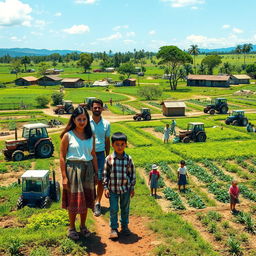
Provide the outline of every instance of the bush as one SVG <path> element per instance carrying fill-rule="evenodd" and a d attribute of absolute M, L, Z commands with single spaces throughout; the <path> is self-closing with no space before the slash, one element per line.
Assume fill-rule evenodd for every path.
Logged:
<path fill-rule="evenodd" d="M 49 250 L 45 247 L 40 246 L 36 248 L 31 249 L 33 250 L 31 251 L 29 256 L 48 256 L 50 255 Z"/>
<path fill-rule="evenodd" d="M 10 255 L 19 255 L 19 251 L 20 249 L 23 245 L 21 242 L 19 238 L 11 237 L 9 241 L 8 241 L 6 245 L 7 251 L 8 251 Z"/>
<path fill-rule="evenodd" d="M 138 94 L 139 96 L 146 99 L 147 100 L 151 100 L 156 99 L 162 96 L 162 90 L 160 88 L 154 87 L 141 87 L 140 89 L 139 87 Z"/>
<path fill-rule="evenodd" d="M 42 108 L 47 107 L 47 106 L 50 101 L 48 97 L 44 96 L 37 96 L 39 97 L 35 97 L 37 98 L 35 99 L 37 103 L 38 107 Z"/>
<path fill-rule="evenodd" d="M 62 254 L 63 255 L 67 255 L 82 256 L 86 255 L 86 249 L 85 247 L 81 247 L 73 241 L 67 238 L 66 238 L 60 241 L 60 250 Z"/>
<path fill-rule="evenodd" d="M 64 97 L 64 94 L 60 92 L 56 92 L 52 94 L 51 98 L 53 102 L 53 104 L 54 106 L 62 104 L 62 101 Z"/>

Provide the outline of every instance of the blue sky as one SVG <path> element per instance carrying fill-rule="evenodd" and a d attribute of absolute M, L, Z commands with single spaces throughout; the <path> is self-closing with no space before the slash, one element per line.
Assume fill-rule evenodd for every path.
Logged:
<path fill-rule="evenodd" d="M 196 44 L 201 48 L 210 48 L 210 49 L 227 47 L 245 43 L 256 43 L 256 29 L 255 18 L 256 0 L 250 0 L 123 0 L 0 0 L 0 48 L 12 48 L 63 49 L 87 51 L 91 52 L 100 51 L 130 51 L 142 49 L 156 51 L 163 45 L 175 45 L 183 49 L 188 49 L 191 44 Z"/>

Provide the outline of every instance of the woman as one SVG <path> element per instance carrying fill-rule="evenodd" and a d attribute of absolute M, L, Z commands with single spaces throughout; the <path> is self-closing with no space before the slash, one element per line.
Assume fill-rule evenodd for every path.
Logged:
<path fill-rule="evenodd" d="M 68 209 L 70 226 L 68 232 L 68 237 L 74 240 L 78 240 L 79 236 L 75 228 L 75 223 L 76 215 L 80 214 L 80 234 L 87 237 L 91 234 L 85 225 L 88 207 L 89 208 L 93 209 L 95 197 L 95 187 L 94 183 L 98 169 L 95 151 L 95 140 L 91 128 L 88 112 L 81 107 L 79 107 L 74 110 L 66 127 L 61 135 L 60 158 L 60 165 L 62 176 L 63 191 L 62 204 L 62 208 Z"/>

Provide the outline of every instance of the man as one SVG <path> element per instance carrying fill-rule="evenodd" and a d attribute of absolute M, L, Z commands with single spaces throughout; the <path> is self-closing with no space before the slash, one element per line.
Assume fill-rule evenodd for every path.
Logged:
<path fill-rule="evenodd" d="M 99 99 L 97 99 L 92 101 L 92 113 L 91 126 L 92 130 L 95 135 L 96 153 L 98 165 L 98 178 L 96 202 L 94 211 L 94 215 L 96 216 L 100 216 L 101 214 L 101 208 L 100 203 L 102 196 L 103 192 L 102 175 L 104 167 L 105 160 L 105 156 L 108 156 L 110 151 L 110 124 L 107 120 L 103 119 L 101 115 L 103 110 L 103 102 Z"/>
<path fill-rule="evenodd" d="M 172 120 L 170 132 L 170 134 L 176 136 L 176 130 L 175 129 L 176 125 L 176 121 L 174 120 Z"/>

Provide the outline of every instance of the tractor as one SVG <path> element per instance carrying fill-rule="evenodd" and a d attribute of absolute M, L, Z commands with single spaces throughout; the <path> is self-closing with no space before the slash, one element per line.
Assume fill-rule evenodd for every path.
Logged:
<path fill-rule="evenodd" d="M 148 120 L 146 121 L 151 120 L 151 116 L 150 109 L 148 108 L 141 108 L 141 112 L 140 113 L 136 113 L 134 117 L 133 115 L 133 119 L 136 121 L 146 120 Z"/>
<path fill-rule="evenodd" d="M 179 131 L 179 135 L 174 138 L 174 142 L 178 142 L 189 143 L 190 141 L 199 142 L 205 142 L 207 137 L 205 131 L 204 127 L 204 123 L 194 122 L 189 122 L 187 126 L 187 130 L 181 130 Z"/>
<path fill-rule="evenodd" d="M 220 114 L 225 114 L 227 113 L 229 108 L 228 109 L 227 99 L 223 98 L 216 98 L 211 101 L 211 104 L 208 104 L 204 109 L 204 113 L 208 113 L 212 115 L 216 112 Z"/>
<path fill-rule="evenodd" d="M 84 99 L 84 103 L 80 103 L 79 106 L 80 106 L 87 110 L 91 110 L 92 106 L 93 99 L 94 100 L 96 100 L 96 97 L 88 97 Z"/>
<path fill-rule="evenodd" d="M 21 176 L 22 182 L 22 193 L 17 202 L 17 209 L 21 209 L 25 206 L 34 207 L 38 206 L 41 208 L 46 208 L 50 207 L 51 201 L 59 202 L 60 198 L 60 186 L 59 182 L 56 182 L 55 177 L 55 173 L 53 170 L 53 179 L 49 178 L 49 170 L 28 170 Z M 20 180 L 17 181 L 20 183 Z"/>
<path fill-rule="evenodd" d="M 61 115 L 65 113 L 68 114 L 72 114 L 74 110 L 74 107 L 72 101 L 68 100 L 63 100 L 61 105 L 57 105 L 55 109 L 53 110 L 55 114 L 57 114 Z"/>
<path fill-rule="evenodd" d="M 29 152 L 29 154 L 33 154 L 39 158 L 47 158 L 51 157 L 54 151 L 54 147 L 50 137 L 48 137 L 47 129 L 45 129 L 49 126 L 41 123 L 37 123 L 33 124 L 27 124 L 23 126 L 22 138 L 20 139 L 17 138 L 17 129 L 15 129 L 15 140 L 9 140 L 5 141 L 6 148 L 2 150 L 6 160 L 21 161 L 25 158 L 24 152 Z"/>
<path fill-rule="evenodd" d="M 227 119 L 225 121 L 226 124 L 228 125 L 232 124 L 230 125 L 239 126 L 246 126 L 248 123 L 248 119 L 245 117 L 244 112 L 243 110 L 233 110 L 232 115 L 227 117 Z"/>

